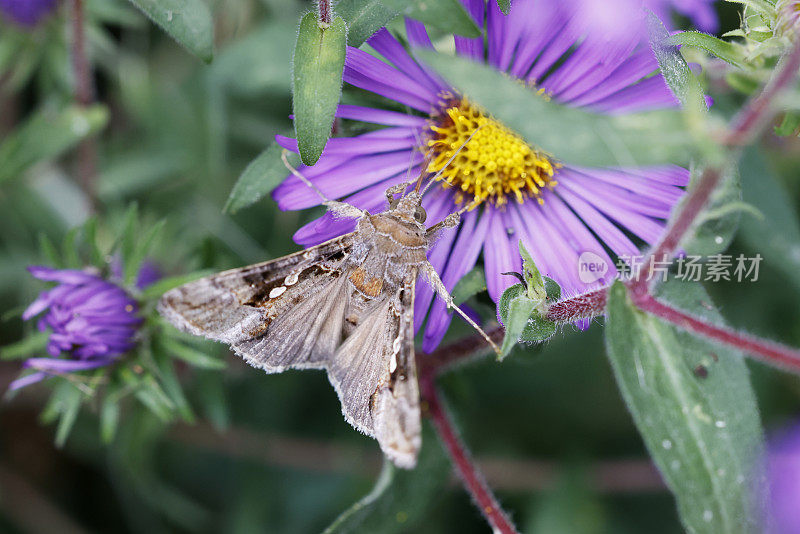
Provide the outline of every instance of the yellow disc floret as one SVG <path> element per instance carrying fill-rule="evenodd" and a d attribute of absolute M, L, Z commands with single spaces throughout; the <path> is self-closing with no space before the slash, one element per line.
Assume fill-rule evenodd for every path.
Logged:
<path fill-rule="evenodd" d="M 520 203 L 534 197 L 541 205 L 543 189 L 555 187 L 554 173 L 561 166 L 553 162 L 545 153 L 530 146 L 511 130 L 485 114 L 466 100 L 451 99 L 442 113 L 430 122 L 428 143 L 430 158 L 426 171 L 434 174 L 444 169 L 438 179 L 453 187 L 458 189 L 457 202 L 470 201 L 474 207 L 487 200 L 498 206 L 503 206 L 511 195 Z M 452 162 L 447 163 L 470 136 L 474 136 L 461 150 Z"/>

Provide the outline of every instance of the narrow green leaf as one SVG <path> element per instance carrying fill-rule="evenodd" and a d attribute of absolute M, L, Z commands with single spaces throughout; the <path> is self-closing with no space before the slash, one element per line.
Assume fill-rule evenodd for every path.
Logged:
<path fill-rule="evenodd" d="M 153 355 L 157 368 L 159 378 L 165 392 L 171 400 L 173 404 L 184 421 L 191 424 L 195 422 L 195 416 L 184 394 L 179 380 L 175 372 L 172 361 L 168 353 L 154 350 Z"/>
<path fill-rule="evenodd" d="M 164 351 L 199 368 L 218 370 L 226 368 L 226 361 L 211 357 L 202 352 L 184 344 L 168 336 L 161 336 L 159 342 Z"/>
<path fill-rule="evenodd" d="M 293 106 L 295 131 L 302 161 L 307 165 L 314 165 L 321 155 L 330 136 L 336 110 L 341 93 L 343 71 L 346 52 L 347 26 L 342 17 L 335 17 L 328 27 L 322 27 L 315 12 L 309 12 L 301 20 L 294 53 L 293 94 Z"/>
<path fill-rule="evenodd" d="M 423 445 L 416 468 L 412 470 L 397 469 L 390 462 L 385 461 L 383 469 L 372 491 L 339 516 L 324 532 L 324 534 L 349 534 L 372 533 L 391 534 L 407 532 L 413 532 L 415 526 L 420 524 L 440 493 L 447 485 L 450 478 L 451 466 L 430 426 L 426 421 L 423 430 Z"/>
<path fill-rule="evenodd" d="M 558 329 L 556 323 L 545 319 L 536 308 L 542 305 L 534 303 L 534 309 L 530 312 L 527 322 L 517 338 L 512 339 L 516 342 L 534 343 L 543 341 L 553 336 Z M 526 290 L 522 284 L 517 284 L 508 288 L 501 297 L 498 307 L 502 323 L 506 326 L 511 310 L 511 305 L 516 298 L 523 297 L 528 298 Z M 551 302 L 560 298 L 561 290 L 557 283 L 548 277 L 543 277 L 547 294 L 547 301 Z M 507 326 L 506 336 L 503 343 L 510 337 Z"/>
<path fill-rule="evenodd" d="M 174 404 L 155 380 L 152 376 L 146 376 L 140 383 L 140 388 L 136 391 L 135 396 L 155 415 L 164 422 L 168 422 L 172 420 L 173 416 L 172 412 L 175 408 Z"/>
<path fill-rule="evenodd" d="M 481 37 L 481 31 L 459 0 L 381 0 L 384 5 L 419 21 L 448 33 L 471 38 Z"/>
<path fill-rule="evenodd" d="M 74 227 L 66 233 L 61 246 L 61 255 L 67 268 L 76 269 L 83 267 L 81 259 L 79 258 L 77 246 L 77 237 L 82 227 Z"/>
<path fill-rule="evenodd" d="M 700 48 L 736 67 L 743 68 L 745 61 L 742 49 L 731 43 L 720 39 L 711 35 L 697 31 L 685 31 L 669 36 L 668 43 L 679 46 L 688 46 Z"/>
<path fill-rule="evenodd" d="M 514 298 L 509 302 L 507 315 L 503 318 L 505 327 L 505 334 L 501 348 L 501 353 L 499 359 L 505 358 L 514 346 L 518 343 L 523 331 L 527 325 L 530 317 L 536 307 L 536 303 L 529 298 L 524 293 Z"/>
<path fill-rule="evenodd" d="M 59 268 L 63 267 L 63 262 L 60 254 L 57 248 L 51 239 L 43 232 L 39 234 L 39 246 L 41 254 L 43 255 L 48 265 Z"/>
<path fill-rule="evenodd" d="M 497 4 L 499 8 L 504 15 L 508 15 L 510 11 L 511 5 L 511 0 L 497 0 Z"/>
<path fill-rule="evenodd" d="M 159 297 L 164 293 L 169 290 L 207 275 L 211 274 L 212 270 L 202 270 L 191 273 L 162 279 L 144 289 L 141 294 L 144 300 L 154 299 Z"/>
<path fill-rule="evenodd" d="M 791 111 L 785 113 L 780 125 L 775 127 L 774 130 L 775 134 L 782 137 L 797 135 L 800 128 L 800 114 Z"/>
<path fill-rule="evenodd" d="M 39 111 L 3 140 L 0 144 L 0 183 L 18 176 L 35 163 L 57 157 L 70 149 L 83 139 L 94 134 L 104 127 L 108 120 L 108 112 L 105 107 L 98 105 L 85 108 L 71 106 L 58 110 L 47 110 Z"/>
<path fill-rule="evenodd" d="M 131 257 L 125 259 L 124 264 L 125 266 L 124 279 L 126 285 L 131 285 L 135 283 L 137 275 L 143 263 L 155 242 L 161 234 L 166 222 L 165 220 L 161 220 L 152 227 L 139 241 L 135 247 Z"/>
<path fill-rule="evenodd" d="M 483 269 L 476 267 L 469 272 L 463 277 L 459 281 L 454 288 L 451 293 L 454 303 L 458 306 L 473 296 L 485 290 L 487 286 Z"/>
<path fill-rule="evenodd" d="M 135 252 L 138 235 L 138 204 L 132 203 L 125 212 L 122 229 L 119 239 L 119 252 L 121 257 L 123 280 L 127 280 L 130 269 L 128 266 L 129 261 L 135 258 Z"/>
<path fill-rule="evenodd" d="M 623 283 L 618 282 L 610 289 L 606 327 L 606 347 L 622 395 L 653 459 L 676 499 L 681 518 L 688 531 L 698 533 L 749 533 L 759 531 L 757 523 L 759 515 L 752 507 L 752 490 L 758 487 L 755 465 L 762 453 L 763 439 L 756 402 L 742 354 L 725 346 L 720 346 L 678 329 L 633 307 Z M 699 284 L 669 282 L 661 286 L 659 297 L 686 311 L 713 323 L 721 323 L 720 315 L 709 305 L 710 300 Z"/>
<path fill-rule="evenodd" d="M 190 52 L 209 64 L 213 58 L 213 23 L 210 11 L 203 0 L 129 0 L 176 41 Z"/>
<path fill-rule="evenodd" d="M 527 287 L 527 296 L 538 306 L 546 301 L 547 295 L 543 278 L 529 253 L 525 248 L 521 240 L 519 241 L 518 246 L 522 262 L 522 275 Z"/>
<path fill-rule="evenodd" d="M 358 47 L 371 36 L 381 28 L 387 25 L 393 18 L 399 14 L 400 9 L 393 9 L 388 7 L 380 0 L 340 0 L 335 5 L 336 13 L 342 17 L 347 23 L 348 33 L 347 42 L 348 46 Z"/>
<path fill-rule="evenodd" d="M 37 331 L 15 343 L 10 344 L 0 347 L 0 360 L 14 360 L 26 358 L 45 349 L 49 336 L 49 332 L 41 332 Z"/>
<path fill-rule="evenodd" d="M 89 255 L 90 263 L 98 268 L 105 264 L 105 260 L 98 246 L 97 239 L 97 217 L 92 216 L 83 226 L 83 234 L 85 242 L 89 249 Z"/>
<path fill-rule="evenodd" d="M 118 426 L 120 410 L 118 402 L 114 399 L 107 397 L 104 400 L 101 407 L 100 418 L 100 433 L 102 442 L 109 445 L 113 440 Z"/>
<path fill-rule="evenodd" d="M 55 394 L 58 395 L 57 405 L 60 416 L 55 438 L 55 444 L 57 448 L 63 447 L 72 429 L 77 418 L 81 403 L 82 395 L 79 389 L 69 384 L 68 387 L 58 389 Z"/>
<path fill-rule="evenodd" d="M 651 47 L 659 64 L 661 73 L 673 93 L 680 102 L 684 108 L 694 110 L 707 110 L 702 88 L 675 44 L 671 43 L 669 33 L 661 20 L 649 11 L 648 16 L 648 24 Z"/>
<path fill-rule="evenodd" d="M 231 192 L 224 209 L 227 213 L 234 213 L 253 204 L 268 194 L 284 180 L 289 173 L 280 156 L 284 149 L 274 142 L 245 168 Z M 299 163 L 299 158 L 295 153 L 290 153 L 286 156 L 293 167 Z"/>
<path fill-rule="evenodd" d="M 438 72 L 452 85 L 495 118 L 516 132 L 530 144 L 547 152 L 559 161 L 582 165 L 630 166 L 670 162 L 686 163 L 695 147 L 685 129 L 682 115 L 677 109 L 615 116 L 593 113 L 557 104 L 492 68 L 466 59 L 419 49 L 416 53 Z"/>

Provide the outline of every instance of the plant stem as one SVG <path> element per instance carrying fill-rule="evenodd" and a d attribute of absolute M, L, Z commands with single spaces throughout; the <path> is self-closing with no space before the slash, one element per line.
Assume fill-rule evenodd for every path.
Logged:
<path fill-rule="evenodd" d="M 494 532 L 504 534 L 514 534 L 518 532 L 506 514 L 500 507 L 494 495 L 480 474 L 475 464 L 457 434 L 441 403 L 435 383 L 435 376 L 432 372 L 420 377 L 420 385 L 422 397 L 427 404 L 427 413 L 431 418 L 439 436 L 466 489 L 470 494 L 482 514 L 491 526 Z"/>
<path fill-rule="evenodd" d="M 75 84 L 75 99 L 78 104 L 85 107 L 91 105 L 94 100 L 94 91 L 92 73 L 86 49 L 85 36 L 85 19 L 84 0 L 72 0 L 72 65 Z M 82 141 L 78 148 L 78 173 L 81 186 L 88 199 L 93 212 L 97 203 L 96 190 L 97 158 L 97 146 L 94 138 L 87 138 Z"/>
<path fill-rule="evenodd" d="M 682 328 L 748 353 L 766 363 L 776 367 L 800 373 L 800 350 L 766 340 L 744 334 L 727 327 L 719 326 L 713 324 L 675 308 L 657 299 L 649 294 L 637 297 L 632 296 L 634 304 L 642 310 Z"/>
<path fill-rule="evenodd" d="M 320 23 L 327 25 L 331 24 L 331 15 L 332 13 L 331 0 L 318 0 L 319 19 Z"/>

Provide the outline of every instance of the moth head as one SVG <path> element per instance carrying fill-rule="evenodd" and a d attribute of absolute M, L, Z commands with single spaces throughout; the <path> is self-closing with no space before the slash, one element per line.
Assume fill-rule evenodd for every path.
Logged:
<path fill-rule="evenodd" d="M 421 197 L 419 193 L 412 191 L 396 201 L 396 206 L 391 207 L 397 215 L 414 221 L 420 224 L 424 224 L 427 216 L 425 211 L 421 204 Z"/>

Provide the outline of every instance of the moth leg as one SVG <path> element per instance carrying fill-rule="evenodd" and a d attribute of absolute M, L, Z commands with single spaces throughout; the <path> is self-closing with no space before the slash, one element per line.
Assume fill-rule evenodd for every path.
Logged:
<path fill-rule="evenodd" d="M 454 302 L 452 297 L 441 280 L 438 274 L 429 262 L 425 262 L 422 266 L 422 270 L 431 286 L 434 290 L 446 303 L 448 308 L 451 308 L 455 311 L 483 337 L 499 356 L 501 353 L 500 349 L 487 333 L 462 310 Z"/>
<path fill-rule="evenodd" d="M 359 218 L 367 214 L 365 211 L 347 203 L 329 199 L 321 190 L 290 164 L 287 158 L 288 150 L 283 150 L 281 154 L 281 158 L 284 164 L 289 171 L 306 185 L 312 189 L 320 198 L 325 206 L 338 216 L 346 218 Z"/>
<path fill-rule="evenodd" d="M 444 228 L 453 228 L 457 226 L 460 222 L 460 212 L 450 214 L 443 220 L 427 229 L 426 236 L 431 237 Z"/>

